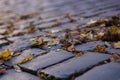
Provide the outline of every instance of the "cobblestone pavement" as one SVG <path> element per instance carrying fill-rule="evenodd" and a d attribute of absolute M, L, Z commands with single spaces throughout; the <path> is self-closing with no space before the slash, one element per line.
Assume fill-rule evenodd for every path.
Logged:
<path fill-rule="evenodd" d="M 81 43 L 78 39 L 78 42 L 74 47 L 77 52 L 73 52 L 71 48 L 65 49 L 66 47 L 63 46 L 67 40 L 71 40 L 66 35 L 68 28 L 72 34 L 79 34 L 78 32 L 82 30 L 85 26 L 89 25 L 97 20 L 108 18 L 116 15 L 120 15 L 120 4 L 119 0 L 0 0 L 0 53 L 8 49 L 9 49 L 11 53 L 10 57 L 12 57 L 8 61 L 0 59 L 0 69 L 7 69 L 5 73 L 0 74 L 0 80 L 17 80 L 15 79 L 22 80 L 120 80 L 120 61 L 113 60 L 111 63 L 111 55 L 113 59 L 115 54 L 115 59 L 119 57 L 120 53 L 120 49 L 112 48 L 114 47 L 109 46 L 108 42 L 98 40 L 96 41 L 88 41 Z M 102 48 L 101 46 L 107 46 L 104 52 L 96 51 L 95 50 L 98 45 Z M 102 32 L 106 29 L 97 26 L 97 28 L 93 28 L 97 31 Z M 59 41 L 64 38 L 66 36 L 66 40 L 63 42 Z M 72 39 L 77 37 L 73 35 Z M 69 42 L 74 42 L 74 40 Z"/>

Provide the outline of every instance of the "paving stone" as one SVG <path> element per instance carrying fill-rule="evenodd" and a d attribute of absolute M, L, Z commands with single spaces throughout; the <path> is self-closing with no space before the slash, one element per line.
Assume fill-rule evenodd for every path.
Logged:
<path fill-rule="evenodd" d="M 120 78 L 120 63 L 110 62 L 112 63 L 110 63 L 100 66 L 94 68 L 89 71 L 81 76 L 78 77 L 74 80 L 119 80 Z"/>
<path fill-rule="evenodd" d="M 58 78 L 64 78 L 62 79 L 70 77 L 72 74 L 80 73 L 84 73 L 83 72 L 97 64 L 99 64 L 99 63 L 109 59 L 110 57 L 110 55 L 106 54 L 102 54 L 89 52 L 87 53 L 82 56 L 73 58 L 66 61 L 62 63 L 49 67 L 43 70 L 40 71 L 46 74 L 51 75 Z"/>
<path fill-rule="evenodd" d="M 120 54 L 120 49 L 117 49 L 108 47 L 107 49 L 106 47 L 106 52 L 111 53 L 115 53 Z"/>
<path fill-rule="evenodd" d="M 22 36 L 17 36 L 13 37 L 8 37 L 7 39 L 14 42 L 15 41 L 22 38 L 20 37 Z M 25 38 L 26 38 L 26 37 L 25 36 Z"/>
<path fill-rule="evenodd" d="M 93 17 L 91 18 L 80 20 L 76 22 L 69 23 L 69 22 L 55 27 L 51 28 L 44 29 L 43 31 L 52 32 L 59 32 L 67 29 L 74 30 L 77 28 L 82 28 L 81 25 L 85 25 L 89 22 L 92 20 L 90 19 L 94 20 L 98 20 L 100 18 L 98 17 Z"/>
<path fill-rule="evenodd" d="M 95 6 L 96 8 L 86 10 L 85 9 L 86 13 L 81 15 L 84 16 L 88 16 L 86 17 L 90 16 L 88 17 L 92 16 L 90 17 L 95 16 L 99 16 L 100 15 L 110 11 L 110 12 L 113 12 L 111 11 L 109 10 L 113 10 L 118 7 L 119 3 L 115 3 L 114 1 L 111 1 L 107 2 L 109 1 L 106 2 L 96 6 L 95 4 Z M 116 1 L 117 1 L 118 0 L 116 0 Z M 107 5 L 106 6 L 106 4 L 107 4 Z M 94 13 L 93 14 L 93 12 L 94 12 Z M 110 13 L 110 14 L 111 14 L 111 13 Z"/>
<path fill-rule="evenodd" d="M 0 52 L 3 52 L 4 50 L 0 48 Z"/>
<path fill-rule="evenodd" d="M 101 15 L 103 17 L 107 17 L 105 18 L 117 15 L 120 15 L 120 6 L 119 9 L 116 9 L 112 11 L 109 11 Z"/>
<path fill-rule="evenodd" d="M 37 25 L 36 28 L 40 29 L 47 28 L 54 24 L 56 22 L 48 22 L 48 23 Z"/>
<path fill-rule="evenodd" d="M 55 27 L 58 25 L 55 26 L 54 24 L 56 24 L 56 23 L 55 19 L 54 21 L 46 22 L 48 23 L 45 22 L 36 26 L 38 29 L 42 29 L 52 27 L 52 26 Z M 68 23 L 69 21 L 69 20 L 65 18 L 63 19 L 58 19 L 58 22 L 60 22 L 60 24 Z M 57 18 L 56 19 L 57 21 Z"/>
<path fill-rule="evenodd" d="M 11 34 L 9 35 L 11 36 L 20 36 L 25 34 L 26 30 L 16 30 Z"/>
<path fill-rule="evenodd" d="M 44 32 L 45 31 L 35 31 L 35 32 L 28 34 L 26 34 L 22 37 L 27 37 L 31 38 L 37 36 L 43 36 L 48 33 Z"/>
<path fill-rule="evenodd" d="M 8 24 L 8 22 L 13 20 L 13 23 L 14 19 L 18 19 L 18 17 L 24 14 L 28 14 L 34 12 L 38 12 L 38 14 L 31 18 L 25 20 L 21 20 L 17 22 L 14 23 L 14 29 L 18 29 L 24 32 L 25 29 L 30 27 L 30 22 L 34 22 L 33 23 L 37 29 L 46 28 L 39 32 L 37 31 L 33 32 L 35 33 L 28 34 L 24 34 L 24 36 L 18 37 L 11 37 L 19 33 L 19 30 L 17 33 L 17 31 L 10 35 L 8 35 L 4 36 L 15 43 L 12 44 L 3 46 L 4 42 L 0 43 L 0 47 L 2 46 L 4 47 L 0 48 L 0 52 L 4 51 L 4 49 L 10 49 L 10 51 L 15 52 L 21 50 L 28 49 L 24 51 L 21 55 L 13 58 L 12 61 L 15 63 L 19 62 L 19 60 L 34 53 L 35 51 L 36 55 L 42 54 L 40 53 L 44 51 L 40 49 L 29 49 L 29 45 L 30 45 L 34 43 L 33 41 L 29 41 L 30 38 L 37 36 L 43 36 L 48 33 L 46 32 L 50 32 L 55 33 L 51 35 L 52 38 L 53 36 L 60 37 L 64 35 L 64 34 L 59 33 L 61 31 L 66 30 L 64 29 L 69 29 L 73 30 L 77 28 L 82 28 L 81 24 L 82 25 L 86 25 L 91 19 L 93 20 L 97 20 L 103 18 L 120 14 L 120 5 L 119 0 L 58 0 L 60 1 L 52 0 L 30 0 L 32 1 L 26 0 L 0 0 L 0 22 L 3 22 L 4 24 L 0 26 L 0 34 L 4 34 L 7 28 Z M 61 78 L 67 78 L 71 75 L 75 73 L 81 73 L 83 72 L 87 69 L 101 62 L 110 58 L 110 56 L 106 54 L 88 53 L 84 55 L 79 57 L 72 58 L 74 55 L 72 53 L 64 51 L 55 51 L 39 56 L 28 62 L 24 64 L 20 65 L 20 66 L 28 69 L 37 71 L 38 70 L 43 68 L 47 68 L 43 70 L 42 71 L 53 76 Z M 111 63 L 111 65 L 106 64 L 107 66 L 104 70 L 102 66 L 98 67 L 100 70 L 96 69 L 97 67 L 86 73 L 91 80 L 111 80 L 118 79 L 119 73 L 120 75 L 118 68 L 119 69 L 116 63 Z M 7 72 L 4 76 L 0 76 L 0 80 L 16 80 L 17 78 L 21 80 L 39 80 L 36 78 L 30 78 L 33 76 L 28 73 L 21 72 L 19 74 L 15 72 L 10 70 L 8 75 Z M 95 42 L 90 42 L 75 46 L 75 48 L 79 51 L 90 51 L 94 49 L 97 45 L 104 45 L 104 42 L 97 41 Z M 70 13 L 74 16 L 71 17 L 74 18 L 78 21 L 71 23 L 70 24 L 68 19 L 64 17 L 66 13 Z M 62 24 L 58 26 L 55 26 L 51 28 L 47 28 L 51 25 L 54 24 L 55 19 L 59 18 L 57 17 L 61 17 L 60 21 Z M 116 53 L 120 54 L 120 49 L 108 48 L 106 48 L 106 51 L 110 53 Z M 60 45 L 56 46 L 48 47 L 50 46 L 45 46 L 41 49 L 49 50 L 53 50 L 58 49 L 62 46 Z M 102 77 L 98 76 L 98 79 L 91 77 L 91 75 L 96 75 L 95 77 L 98 75 L 102 73 L 102 71 L 106 71 L 102 75 Z M 51 40 L 51 38 L 45 37 L 42 40 L 47 41 Z M 83 75 L 83 77 L 81 76 L 80 80 L 83 80 L 87 78 L 87 77 Z M 38 19 L 40 15 L 44 19 Z M 82 17 L 86 17 L 83 19 L 78 19 Z M 0 39 L 4 38 L 0 35 Z M 55 65 L 49 68 L 48 66 L 52 66 L 50 65 Z M 96 73 L 95 74 L 91 73 L 92 71 Z M 107 79 L 105 75 L 109 75 L 110 77 L 107 76 Z M 114 73 L 116 74 L 113 78 Z M 66 61 L 65 62 L 66 59 L 70 59 Z M 79 80 L 79 76 L 77 79 L 78 80 Z M 98 70 L 98 74 L 96 71 Z M 58 33 L 57 35 L 56 32 L 58 32 Z M 61 63 L 58 62 L 63 62 Z M 114 69 L 111 68 L 116 68 Z M 15 78 L 14 76 L 15 73 Z"/>
<path fill-rule="evenodd" d="M 33 55 L 38 56 L 45 52 L 45 51 L 37 48 L 34 48 L 25 50 L 23 52 L 22 51 L 20 55 L 12 58 L 11 60 L 13 64 L 18 64 L 20 62 L 26 57 Z"/>
<path fill-rule="evenodd" d="M 38 77 L 25 72 L 15 72 L 15 70 L 11 69 L 12 70 L 8 70 L 5 74 L 0 76 L 0 80 L 17 80 L 15 79 L 20 80 L 43 80 Z"/>
<path fill-rule="evenodd" d="M 97 45 L 99 45 L 103 46 L 104 44 L 104 42 L 98 41 L 93 41 L 95 42 L 90 42 L 84 43 L 80 45 L 75 46 L 76 50 L 81 51 L 87 51 L 94 50 Z"/>
<path fill-rule="evenodd" d="M 23 50 L 29 48 L 29 46 L 35 43 L 35 42 L 28 39 L 24 40 L 18 40 L 20 39 L 17 40 L 12 44 L 8 46 L 2 48 L 4 49 L 8 49 L 12 52 L 15 52 Z"/>
<path fill-rule="evenodd" d="M 21 67 L 24 67 L 28 69 L 36 71 L 36 70 L 44 68 L 52 65 L 60 62 L 70 58 L 74 56 L 72 53 L 65 51 L 52 51 L 44 55 L 40 56 L 36 58 L 31 61 L 21 65 Z"/>
<path fill-rule="evenodd" d="M 12 37 L 10 36 L 9 35 L 8 40 L 15 42 L 13 41 L 22 40 L 31 39 L 33 37 L 38 36 L 42 36 L 46 34 L 47 33 L 42 31 L 40 32 L 41 31 L 36 31 L 36 32 L 28 34 L 26 34 L 22 36 L 16 36 Z"/>

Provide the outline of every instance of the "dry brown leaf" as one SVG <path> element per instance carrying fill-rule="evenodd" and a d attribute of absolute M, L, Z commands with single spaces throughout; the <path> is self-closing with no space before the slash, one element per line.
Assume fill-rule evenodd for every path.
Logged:
<path fill-rule="evenodd" d="M 0 74 L 3 74 L 8 70 L 5 68 L 1 69 L 0 70 Z"/>
<path fill-rule="evenodd" d="M 84 54 L 82 51 L 76 51 L 72 52 L 74 53 L 76 57 L 80 56 Z"/>
<path fill-rule="evenodd" d="M 119 41 L 115 43 L 113 43 L 114 48 L 120 48 L 120 41 Z"/>
<path fill-rule="evenodd" d="M 4 63 L 5 61 L 2 59 L 0 59 L 0 65 Z"/>
<path fill-rule="evenodd" d="M 96 38 L 97 36 L 97 40 L 101 40 L 103 38 L 104 34 L 103 32 L 99 32 L 98 34 L 97 32 Z"/>
<path fill-rule="evenodd" d="M 116 54 L 112 54 L 111 58 L 109 59 L 112 61 L 116 61 L 114 60 L 120 59 L 120 55 Z"/>
<path fill-rule="evenodd" d="M 27 29 L 27 34 L 35 32 L 36 29 L 35 26 L 33 26 Z"/>
<path fill-rule="evenodd" d="M 73 19 L 73 18 L 71 14 L 69 13 L 67 13 L 65 17 L 69 19 L 70 22 L 75 22 L 77 20 Z"/>
<path fill-rule="evenodd" d="M 71 52 L 75 51 L 75 46 L 73 45 L 70 46 L 66 49 Z"/>
<path fill-rule="evenodd" d="M 95 47 L 95 51 L 102 53 L 105 53 L 105 47 L 98 45 Z"/>
<path fill-rule="evenodd" d="M 43 42 L 43 39 L 41 37 L 37 36 L 30 39 L 30 40 L 34 41 L 38 43 L 40 46 Z"/>
<path fill-rule="evenodd" d="M 52 46 L 57 45 L 55 44 L 59 44 L 59 39 L 50 39 L 47 44 L 47 45 Z"/>

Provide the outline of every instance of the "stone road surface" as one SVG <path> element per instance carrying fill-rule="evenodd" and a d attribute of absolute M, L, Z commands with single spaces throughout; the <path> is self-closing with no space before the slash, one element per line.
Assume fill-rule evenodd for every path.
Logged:
<path fill-rule="evenodd" d="M 118 0 L 0 0 L 0 52 L 4 51 L 4 50 L 8 49 L 16 55 L 4 64 L 0 64 L 0 68 L 5 66 L 10 67 L 2 76 L 0 73 L 0 80 L 57 80 L 53 78 L 58 78 L 62 80 L 120 80 L 120 63 L 114 62 L 109 62 L 111 55 L 111 53 L 115 53 L 120 54 L 120 49 L 117 49 L 109 47 L 105 50 L 110 54 L 103 54 L 96 52 L 91 52 L 97 45 L 101 45 L 101 46 L 105 45 L 105 42 L 99 41 L 93 42 L 89 42 L 82 44 L 77 45 L 75 46 L 76 50 L 84 52 L 84 55 L 77 57 L 71 52 L 69 52 L 65 50 L 61 50 L 61 43 L 55 46 L 46 46 L 38 48 L 37 47 L 33 48 L 29 47 L 33 44 L 35 44 L 35 42 L 30 40 L 32 39 L 30 38 L 37 36 L 41 36 L 45 42 L 55 38 L 56 37 L 60 38 L 61 37 L 65 34 L 64 30 L 68 29 L 73 30 L 87 24 L 91 21 L 98 20 L 103 18 L 107 18 L 111 16 L 118 15 L 120 15 L 120 1 Z M 36 56 L 32 59 L 32 60 L 22 64 L 19 63 L 26 57 L 30 56 L 32 55 Z M 20 66 L 23 71 L 21 72 L 17 72 L 12 68 L 13 64 L 18 64 L 18 66 Z M 36 29 L 35 32 L 28 34 L 26 32 L 31 25 L 35 26 Z M 69 15 L 75 20 L 72 21 L 69 17 L 65 17 L 67 13 Z M 10 30 L 15 29 L 15 31 L 11 33 L 8 30 L 12 29 Z M 48 33 L 54 33 L 49 36 L 43 36 L 45 35 L 49 35 Z M 47 75 L 48 78 L 52 77 L 52 79 L 45 79 Z M 26 15 L 32 15 L 26 19 Z M 10 34 L 4 34 L 7 30 Z M 21 20 L 18 19 L 21 15 Z M 14 28 L 8 28 L 12 26 Z"/>

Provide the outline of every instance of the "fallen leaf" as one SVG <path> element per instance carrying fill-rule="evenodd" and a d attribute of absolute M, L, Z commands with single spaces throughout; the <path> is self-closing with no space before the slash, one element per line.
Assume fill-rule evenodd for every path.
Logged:
<path fill-rule="evenodd" d="M 4 74 L 7 70 L 6 68 L 2 68 L 1 70 L 0 68 L 0 74 Z"/>
<path fill-rule="evenodd" d="M 111 26 L 110 30 L 111 28 L 111 32 L 115 32 L 120 29 L 116 26 Z"/>
<path fill-rule="evenodd" d="M 37 36 L 35 37 L 34 37 L 29 40 L 37 42 L 40 46 L 43 42 L 43 39 L 41 37 Z"/>
<path fill-rule="evenodd" d="M 69 13 L 67 13 L 65 17 L 69 19 L 70 22 L 75 22 L 77 20 L 73 19 L 73 18 L 71 14 Z"/>
<path fill-rule="evenodd" d="M 88 36 L 84 33 L 81 33 L 80 35 L 81 37 L 85 37 Z"/>
<path fill-rule="evenodd" d="M 113 43 L 113 47 L 116 48 L 120 48 L 120 41 Z"/>
<path fill-rule="evenodd" d="M 41 78 L 46 79 L 48 75 L 43 73 L 43 72 L 38 71 L 37 73 L 37 77 L 38 76 Z"/>
<path fill-rule="evenodd" d="M 98 34 L 97 32 L 96 38 L 97 36 L 97 40 L 101 40 L 104 35 L 104 33 L 103 32 L 99 32 Z"/>
<path fill-rule="evenodd" d="M 35 32 L 36 29 L 35 26 L 33 26 L 27 29 L 27 34 Z"/>
<path fill-rule="evenodd" d="M 5 61 L 2 59 L 0 59 L 0 65 L 4 63 Z"/>
<path fill-rule="evenodd" d="M 0 58 L 6 61 L 10 59 L 11 57 L 11 53 L 8 48 L 6 51 L 0 53 Z"/>
<path fill-rule="evenodd" d="M 73 45 L 70 46 L 66 49 L 71 52 L 75 51 L 75 46 Z"/>
<path fill-rule="evenodd" d="M 14 68 L 16 72 L 22 72 L 21 68 L 19 66 L 15 64 L 14 63 L 13 68 Z"/>
<path fill-rule="evenodd" d="M 114 60 L 120 59 L 120 55 L 116 54 L 112 54 L 111 58 L 109 59 L 112 61 L 116 61 Z"/>
<path fill-rule="evenodd" d="M 27 62 L 33 59 L 34 57 L 34 55 L 31 55 L 26 57 L 20 62 L 18 63 L 21 64 L 22 64 Z"/>
<path fill-rule="evenodd" d="M 59 44 L 59 40 L 57 39 L 50 39 L 47 44 L 49 46 L 53 46 L 57 44 Z"/>
<path fill-rule="evenodd" d="M 86 38 L 92 40 L 94 36 L 91 31 L 90 32 L 86 34 Z"/>
<path fill-rule="evenodd" d="M 105 47 L 98 45 L 95 47 L 95 50 L 96 52 L 105 53 Z"/>
<path fill-rule="evenodd" d="M 82 51 L 75 51 L 73 52 L 76 57 L 80 56 L 84 54 Z"/>

